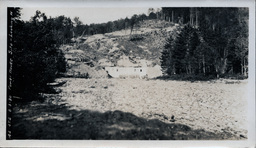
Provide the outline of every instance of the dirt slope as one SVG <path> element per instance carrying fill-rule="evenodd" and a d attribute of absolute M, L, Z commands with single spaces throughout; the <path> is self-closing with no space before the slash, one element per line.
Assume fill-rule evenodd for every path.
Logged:
<path fill-rule="evenodd" d="M 69 73 L 71 70 L 71 74 L 74 70 L 73 69 L 82 63 L 85 63 L 93 67 L 88 69 L 88 73 L 94 73 L 90 71 L 98 70 L 102 68 L 107 65 L 116 65 L 118 60 L 120 60 L 121 56 L 125 55 L 129 57 L 131 61 L 135 62 L 139 62 L 139 60 L 146 60 L 151 63 L 150 67 L 154 67 L 156 65 L 160 65 L 159 57 L 161 56 L 161 51 L 162 51 L 167 38 L 171 36 L 176 36 L 179 32 L 182 27 L 176 24 L 173 24 L 169 22 L 157 20 L 147 20 L 140 23 L 138 27 L 133 30 L 132 35 L 129 29 L 125 30 L 116 31 L 111 33 L 101 34 L 96 34 L 91 36 L 83 37 L 81 41 L 78 39 L 74 39 L 76 42 L 71 45 L 65 45 L 61 47 L 64 52 L 69 65 Z M 109 63 L 102 63 L 101 60 L 107 61 Z M 89 76 L 94 77 L 93 74 Z"/>

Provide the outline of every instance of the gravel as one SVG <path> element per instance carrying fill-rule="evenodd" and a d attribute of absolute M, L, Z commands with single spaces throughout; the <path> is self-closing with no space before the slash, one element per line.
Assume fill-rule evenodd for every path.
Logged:
<path fill-rule="evenodd" d="M 66 87 L 61 87 L 62 91 L 61 97 L 65 99 L 66 102 L 81 109 L 85 108 L 91 110 L 102 112 L 120 110 L 120 111 L 133 113 L 137 116 L 145 118 L 156 118 L 168 123 L 171 116 L 175 116 L 176 122 L 185 124 L 197 129 L 203 129 L 215 132 L 218 131 L 229 131 L 246 135 L 246 111 L 247 107 L 246 86 L 246 82 L 239 84 L 225 84 L 226 81 L 213 83 L 205 82 L 198 82 L 194 83 L 181 81 L 172 81 L 150 80 L 148 81 L 140 79 L 71 79 L 67 79 L 68 81 Z M 73 91 L 77 91 L 79 90 L 84 90 L 91 93 L 70 93 Z M 162 116 L 169 118 L 167 119 L 163 118 Z"/>
<path fill-rule="evenodd" d="M 55 81 L 67 81 L 64 85 L 55 88 L 61 93 L 47 96 L 53 98 L 51 104 L 58 106 L 57 108 L 68 107 L 64 115 L 59 113 L 52 108 L 51 112 L 54 116 L 42 114 L 42 111 L 49 111 L 45 108 L 37 109 L 38 112 L 33 111 L 33 115 L 29 115 L 16 109 L 15 113 L 17 118 L 15 123 L 27 121 L 23 123 L 25 127 L 31 120 L 30 129 L 33 124 L 37 130 L 41 126 L 35 121 L 51 120 L 49 119 L 61 121 L 76 119 L 79 120 L 72 124 L 72 128 L 80 123 L 87 124 L 98 124 L 96 136 L 91 137 L 90 135 L 82 136 L 73 136 L 73 137 L 85 139 L 243 139 L 247 137 L 246 117 L 247 111 L 247 99 L 246 95 L 247 81 L 239 81 L 239 83 L 226 83 L 226 81 L 196 82 L 155 80 L 133 79 L 93 79 L 71 78 L 62 78 Z M 26 136 L 17 134 L 17 139 L 19 137 L 24 138 L 29 136 L 35 138 L 31 133 Z M 141 132 L 153 132 L 156 134 L 138 134 Z M 97 112 L 97 114 L 91 114 L 87 118 L 88 111 L 93 112 Z M 170 135 L 167 131 L 177 131 Z M 52 138 L 62 138 L 55 134 Z M 109 130 L 119 128 L 118 132 Z M 69 131 L 70 125 L 68 121 L 69 128 L 61 128 Z M 176 130 L 172 129 L 174 125 L 177 126 Z M 128 119 L 120 118 L 126 115 Z M 130 113 L 136 120 L 132 120 Z M 87 128 L 92 135 L 91 128 Z M 121 131 L 130 131 L 125 134 Z M 97 116 L 91 119 L 91 115 Z M 68 139 L 73 138 L 72 137 L 63 137 Z M 31 108 L 31 105 L 24 109 Z M 112 117 L 113 113 L 117 116 Z M 137 136 L 133 135 L 134 131 Z M 40 137 L 44 139 L 44 136 Z"/>

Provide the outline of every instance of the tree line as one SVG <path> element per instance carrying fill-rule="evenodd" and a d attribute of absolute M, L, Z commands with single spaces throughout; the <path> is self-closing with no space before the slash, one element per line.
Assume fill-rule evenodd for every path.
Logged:
<path fill-rule="evenodd" d="M 213 76 L 218 78 L 227 75 L 233 75 L 238 74 L 247 77 L 248 71 L 248 29 L 249 13 L 248 8 L 163 8 L 162 11 L 166 20 L 181 24 L 183 28 L 178 36 L 170 36 L 167 41 L 162 52 L 161 61 L 161 66 L 165 74 L 171 76 L 178 74 L 191 75 Z"/>
<path fill-rule="evenodd" d="M 79 17 L 75 17 L 74 20 L 74 27 L 73 34 L 74 32 L 74 37 L 77 37 L 86 35 L 103 34 L 121 30 L 124 29 L 131 29 L 129 30 L 131 31 L 126 33 L 132 33 L 135 27 L 138 27 L 139 24 L 138 23 L 145 20 L 148 20 L 160 18 L 160 9 L 156 10 L 152 8 L 149 8 L 148 13 L 148 15 L 144 14 L 145 13 L 139 15 L 135 14 L 130 18 L 127 17 L 123 19 L 123 18 L 113 21 L 109 21 L 106 23 L 93 24 L 87 25 L 88 24 L 84 25 L 79 19 Z"/>

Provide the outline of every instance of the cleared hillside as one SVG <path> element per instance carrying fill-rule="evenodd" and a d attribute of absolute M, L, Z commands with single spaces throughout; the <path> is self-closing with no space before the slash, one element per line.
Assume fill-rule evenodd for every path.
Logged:
<path fill-rule="evenodd" d="M 131 29 L 122 30 L 104 34 L 97 34 L 90 36 L 86 36 L 73 39 L 74 43 L 62 47 L 69 65 L 68 73 L 73 74 L 76 72 L 85 73 L 83 69 L 87 69 L 90 77 L 95 77 L 93 71 L 101 70 L 105 66 L 116 65 L 118 61 L 122 55 L 128 56 L 131 61 L 135 63 L 139 60 L 146 60 L 151 64 L 147 66 L 152 67 L 156 65 L 160 65 L 159 57 L 161 56 L 161 52 L 165 43 L 167 38 L 171 35 L 176 36 L 179 32 L 181 28 L 178 24 L 174 24 L 169 22 L 158 20 L 148 20 L 141 22 L 131 31 Z M 107 77 L 106 73 L 101 72 L 96 77 Z M 79 72 L 79 66 L 83 68 Z"/>

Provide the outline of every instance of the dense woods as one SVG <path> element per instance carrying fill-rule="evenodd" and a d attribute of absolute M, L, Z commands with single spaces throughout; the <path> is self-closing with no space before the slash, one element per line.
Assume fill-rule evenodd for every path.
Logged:
<path fill-rule="evenodd" d="M 164 19 L 175 23 L 179 23 L 184 26 L 179 35 L 177 36 L 170 36 L 163 50 L 161 58 L 161 66 L 165 74 L 170 75 L 178 74 L 193 75 L 212 76 L 216 78 L 227 76 L 238 75 L 242 77 L 247 77 L 248 71 L 248 9 L 246 8 L 180 8 L 182 9 L 174 8 L 163 8 L 162 10 Z"/>

